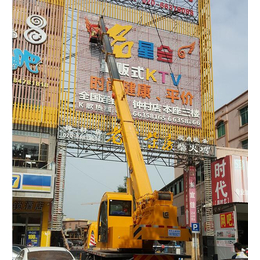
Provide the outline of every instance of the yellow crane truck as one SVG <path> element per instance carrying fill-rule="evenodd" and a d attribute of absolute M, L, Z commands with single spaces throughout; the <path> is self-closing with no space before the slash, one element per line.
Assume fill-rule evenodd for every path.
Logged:
<path fill-rule="evenodd" d="M 161 243 L 166 244 L 170 241 L 191 241 L 191 233 L 190 228 L 179 226 L 177 220 L 177 209 L 173 204 L 173 192 L 152 191 L 150 182 L 136 132 L 133 119 L 131 115 L 123 83 L 120 77 L 109 39 L 106 29 L 103 17 L 101 16 L 99 22 L 98 41 L 102 44 L 112 83 L 112 91 L 118 118 L 120 125 L 122 138 L 127 158 L 130 176 L 127 180 L 127 193 L 106 192 L 101 199 L 97 222 L 96 238 L 96 247 L 87 249 L 88 259 L 174 259 L 174 255 L 166 254 L 155 254 L 153 248 L 154 241 L 157 240 Z M 190 256 L 182 256 L 183 257 L 190 258 Z"/>

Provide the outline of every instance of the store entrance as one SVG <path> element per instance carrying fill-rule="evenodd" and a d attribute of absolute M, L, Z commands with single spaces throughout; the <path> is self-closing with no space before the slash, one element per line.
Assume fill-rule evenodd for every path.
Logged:
<path fill-rule="evenodd" d="M 25 245 L 25 240 L 26 226 L 24 225 L 20 225 L 22 226 L 13 226 L 13 244 L 16 244 Z"/>
<path fill-rule="evenodd" d="M 41 213 L 14 213 L 13 216 L 13 244 L 18 244 L 27 246 L 28 245 L 40 246 L 40 242 L 41 220 Z"/>

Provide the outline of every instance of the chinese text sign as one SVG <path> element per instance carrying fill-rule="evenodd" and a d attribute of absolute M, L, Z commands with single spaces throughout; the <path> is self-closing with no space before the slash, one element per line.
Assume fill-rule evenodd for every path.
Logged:
<path fill-rule="evenodd" d="M 130 110 L 134 119 L 138 119 L 162 123 L 166 123 L 201 128 L 201 88 L 199 39 L 197 38 L 171 32 L 160 30 L 161 42 L 156 29 L 137 25 L 123 21 L 110 18 L 106 18 L 105 21 L 111 41 L 112 48 L 115 55 L 118 69 L 121 79 L 123 82 Z M 98 23 L 98 16 L 81 12 L 80 15 L 79 38 L 78 43 L 80 49 L 84 50 L 78 57 L 77 76 L 76 109 L 88 112 L 116 116 L 114 101 L 111 97 L 111 81 L 109 77 L 108 69 L 101 51 L 95 44 L 89 43 L 89 33 L 85 25 L 85 19 L 87 16 L 88 24 L 93 25 Z"/>
<path fill-rule="evenodd" d="M 197 221 L 196 199 L 196 168 L 193 166 L 189 166 L 187 170 L 184 171 L 184 197 L 185 217 L 185 223 L 187 226 L 191 226 L 191 223 L 196 223 Z"/>
<path fill-rule="evenodd" d="M 227 156 L 216 161 L 211 164 L 212 178 L 212 191 L 213 205 L 217 205 L 230 203 L 235 202 L 248 202 L 248 164 L 247 157 L 241 156 L 237 156 L 233 155 L 231 156 Z"/>
<path fill-rule="evenodd" d="M 217 205 L 231 203 L 232 201 L 231 183 L 230 178 L 230 157 L 226 157 L 221 159 L 217 160 L 211 164 L 212 184 L 212 195 L 213 205 Z"/>

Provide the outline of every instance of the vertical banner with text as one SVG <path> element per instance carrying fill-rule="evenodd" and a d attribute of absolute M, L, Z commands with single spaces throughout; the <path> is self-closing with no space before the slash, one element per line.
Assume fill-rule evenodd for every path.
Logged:
<path fill-rule="evenodd" d="M 185 222 L 186 226 L 191 226 L 191 223 L 196 223 L 197 221 L 196 201 L 196 169 L 194 166 L 190 166 L 185 170 L 184 171 L 184 195 L 185 215 Z"/>
<path fill-rule="evenodd" d="M 222 159 L 217 160 L 211 164 L 212 182 L 212 197 L 213 205 L 218 205 L 230 203 L 232 202 L 232 193 L 230 177 L 230 156 L 226 156 L 225 158 L 220 158 Z"/>

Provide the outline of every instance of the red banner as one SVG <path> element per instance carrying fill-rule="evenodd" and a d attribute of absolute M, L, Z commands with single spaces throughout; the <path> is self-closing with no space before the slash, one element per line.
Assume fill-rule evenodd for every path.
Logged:
<path fill-rule="evenodd" d="M 231 156 L 227 156 L 216 161 L 211 164 L 212 180 L 212 193 L 213 205 L 218 205 L 230 203 L 235 202 L 248 202 L 248 161 L 247 157 L 241 156 L 237 156 L 233 155 Z"/>
<path fill-rule="evenodd" d="M 220 227 L 223 228 L 233 228 L 234 226 L 234 217 L 233 212 L 226 212 L 228 213 L 224 213 L 220 214 Z"/>
<path fill-rule="evenodd" d="M 230 179 L 230 158 L 228 155 L 227 157 L 217 160 L 211 164 L 212 184 L 212 197 L 213 205 L 218 205 L 230 203 L 232 202 L 231 177 Z"/>

